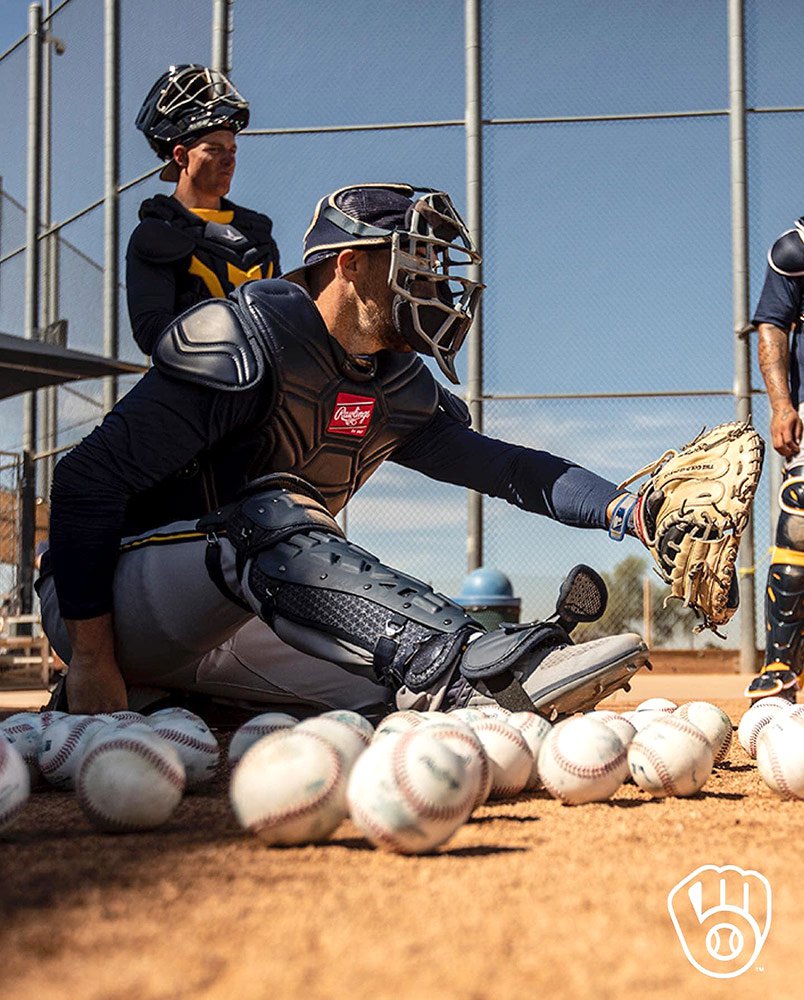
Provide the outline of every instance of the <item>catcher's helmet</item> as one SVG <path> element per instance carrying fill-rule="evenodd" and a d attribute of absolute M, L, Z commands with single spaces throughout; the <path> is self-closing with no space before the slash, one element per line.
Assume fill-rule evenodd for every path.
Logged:
<path fill-rule="evenodd" d="M 178 170 L 172 159 L 174 145 L 199 139 L 206 133 L 223 128 L 238 132 L 247 126 L 249 121 L 249 106 L 225 75 L 216 70 L 196 64 L 184 64 L 171 67 L 158 79 L 149 92 L 137 116 L 136 127 L 144 133 L 150 145 L 161 159 L 169 161 L 160 173 L 163 180 L 178 180 Z"/>
<path fill-rule="evenodd" d="M 286 278 L 302 277 L 305 270 L 351 247 L 365 248 L 390 246 L 391 256 L 388 284 L 395 293 L 393 304 L 394 327 L 414 350 L 434 357 L 440 369 L 454 383 L 458 382 L 453 361 L 471 326 L 484 285 L 455 271 L 481 262 L 465 224 L 445 192 L 393 183 L 354 185 L 340 189 L 318 201 L 311 223 L 304 237 L 303 266 L 282 276 Z"/>

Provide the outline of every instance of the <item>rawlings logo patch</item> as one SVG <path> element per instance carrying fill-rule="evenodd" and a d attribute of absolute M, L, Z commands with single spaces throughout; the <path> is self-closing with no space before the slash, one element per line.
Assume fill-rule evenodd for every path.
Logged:
<path fill-rule="evenodd" d="M 338 393 L 334 409 L 327 428 L 327 433 L 343 434 L 353 436 L 365 436 L 369 427 L 375 402 L 373 398 L 363 397 L 345 393 Z"/>

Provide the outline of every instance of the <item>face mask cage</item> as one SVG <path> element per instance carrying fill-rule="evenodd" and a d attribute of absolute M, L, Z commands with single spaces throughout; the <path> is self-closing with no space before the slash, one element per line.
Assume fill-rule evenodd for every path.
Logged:
<path fill-rule="evenodd" d="M 176 117 L 189 110 L 193 110 L 206 113 L 223 104 L 230 108 L 248 108 L 247 103 L 225 75 L 216 70 L 207 68 L 189 68 L 172 77 L 158 99 L 156 105 L 156 110 L 167 117 Z"/>
<path fill-rule="evenodd" d="M 433 356 L 442 372 L 455 384 L 459 382 L 455 369 L 455 359 L 473 322 L 484 286 L 466 275 L 467 268 L 480 263 L 481 257 L 474 249 L 467 228 L 446 193 L 429 191 L 412 204 L 403 230 L 394 231 L 391 238 L 391 259 L 388 284 L 395 294 L 394 317 L 398 329 L 416 350 Z"/>

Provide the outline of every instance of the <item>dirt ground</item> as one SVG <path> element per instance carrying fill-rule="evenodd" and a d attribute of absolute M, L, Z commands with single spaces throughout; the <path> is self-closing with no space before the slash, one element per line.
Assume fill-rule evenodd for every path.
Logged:
<path fill-rule="evenodd" d="M 270 850 L 239 830 L 228 804 L 225 772 L 209 790 L 186 797 L 168 826 L 149 834 L 107 836 L 94 833 L 71 794 L 38 792 L 0 846 L 0 997 L 54 1000 L 199 1000 L 277 998 L 566 998 L 677 998 L 683 991 L 701 997 L 801 997 L 804 863 L 801 847 L 804 803 L 782 802 L 766 787 L 735 739 L 728 765 L 717 769 L 701 794 L 686 800 L 653 800 L 628 784 L 608 803 L 566 808 L 542 794 L 483 807 L 437 856 L 407 858 L 373 850 L 347 821 L 326 846 Z M 757 963 L 737 979 L 711 980 L 687 963 L 667 912 L 667 893 L 686 875 L 706 864 L 753 868 L 767 877 L 773 890 L 772 925 Z M 616 698 L 616 708 L 632 707 L 644 697 L 663 694 L 677 701 L 704 696 L 722 705 L 736 722 L 745 707 L 734 678 L 717 679 L 719 698 L 695 679 L 649 677 L 651 684 Z"/>

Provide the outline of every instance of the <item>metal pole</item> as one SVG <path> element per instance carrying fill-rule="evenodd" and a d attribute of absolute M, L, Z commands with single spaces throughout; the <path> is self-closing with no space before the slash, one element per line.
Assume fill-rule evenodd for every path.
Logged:
<path fill-rule="evenodd" d="M 231 0 L 213 0 L 212 23 L 211 66 L 228 76 L 231 70 L 231 9 L 232 5 Z"/>
<path fill-rule="evenodd" d="M 41 222 L 46 229 L 51 223 L 52 201 L 52 46 L 44 43 L 42 51 L 42 135 Z M 42 418 L 37 450 L 41 453 L 53 448 L 55 397 L 56 387 L 50 387 L 43 390 L 40 396 Z M 51 296 L 52 288 L 50 277 L 52 237 L 47 237 L 43 242 L 41 281 L 42 295 L 41 309 L 43 326 L 47 327 L 53 321 Z M 52 458 L 37 462 L 38 494 L 45 497 L 49 495 L 53 465 Z M 43 13 L 45 18 L 49 18 L 51 11 L 51 0 L 45 0 Z"/>
<path fill-rule="evenodd" d="M 41 52 L 42 22 L 41 7 L 35 3 L 29 6 L 28 33 L 28 120 L 25 297 L 24 334 L 27 339 L 39 339 L 39 231 L 41 162 L 41 113 L 42 65 Z M 23 419 L 23 448 L 25 459 L 20 495 L 19 601 L 22 614 L 30 614 L 33 606 L 33 586 L 35 519 L 35 487 L 33 482 L 34 470 L 31 458 L 37 443 L 37 401 L 35 392 L 29 392 L 25 397 Z"/>
<path fill-rule="evenodd" d="M 118 257 L 119 253 L 119 88 L 119 0 L 104 0 L 104 26 L 105 30 L 104 63 L 105 104 L 104 113 L 104 269 L 103 296 L 104 320 L 104 354 L 111 359 L 119 356 L 119 301 L 118 297 L 119 281 Z M 103 399 L 104 409 L 107 413 L 116 404 L 118 392 L 118 378 L 113 376 L 104 380 Z"/>
<path fill-rule="evenodd" d="M 482 121 L 482 69 L 481 0 L 465 0 L 465 58 L 466 98 L 465 121 L 466 155 L 467 223 L 476 249 L 483 254 Z M 467 399 L 474 429 L 483 432 L 483 341 L 482 308 L 479 308 L 468 341 L 468 364 Z M 483 496 L 470 490 L 468 494 L 467 525 L 467 570 L 472 571 L 483 563 Z M 483 282 L 482 264 L 472 266 L 469 276 L 474 280 Z"/>
<path fill-rule="evenodd" d="M 749 289 L 746 131 L 744 12 L 743 0 L 728 0 L 730 108 L 729 112 L 731 184 L 733 316 L 734 335 L 734 392 L 738 420 L 745 421 L 751 420 L 751 355 L 749 312 Z M 740 670 L 747 674 L 756 670 L 755 575 L 754 533 L 752 520 L 743 534 L 739 557 L 738 570 L 742 611 L 740 618 Z"/>

